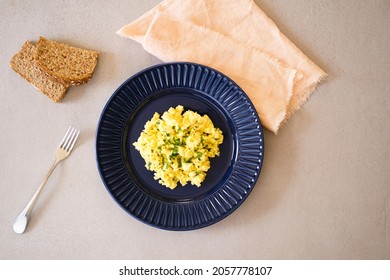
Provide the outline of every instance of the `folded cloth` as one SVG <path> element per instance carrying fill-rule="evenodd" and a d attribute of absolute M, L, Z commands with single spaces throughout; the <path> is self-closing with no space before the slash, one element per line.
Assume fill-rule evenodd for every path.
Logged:
<path fill-rule="evenodd" d="M 244 90 L 251 100 L 259 114 L 263 126 L 276 134 L 282 124 L 286 122 L 289 117 L 305 103 L 320 81 L 326 76 L 325 72 L 300 51 L 278 28 L 252 0 L 165 0 L 133 22 L 121 28 L 117 33 L 122 36 L 132 39 L 142 44 L 144 49 L 165 62 L 180 61 L 193 62 L 209 66 L 225 74 L 231 78 Z"/>

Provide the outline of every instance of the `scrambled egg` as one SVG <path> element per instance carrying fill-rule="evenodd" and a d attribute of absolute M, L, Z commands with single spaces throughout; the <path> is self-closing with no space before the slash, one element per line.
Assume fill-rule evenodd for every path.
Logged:
<path fill-rule="evenodd" d="M 171 189 L 175 189 L 178 183 L 184 186 L 188 182 L 199 187 L 206 177 L 206 173 L 210 167 L 210 163 L 209 159 L 220 155 L 219 146 L 223 141 L 223 136 L 220 128 L 215 128 L 210 118 L 206 115 L 202 116 L 195 112 L 188 110 L 183 113 L 184 107 L 180 105 L 175 108 L 171 108 L 161 116 L 157 113 L 146 123 L 137 141 L 133 144 L 140 153 L 145 162 L 145 167 L 149 170 L 154 172 L 154 178 L 161 184 Z"/>

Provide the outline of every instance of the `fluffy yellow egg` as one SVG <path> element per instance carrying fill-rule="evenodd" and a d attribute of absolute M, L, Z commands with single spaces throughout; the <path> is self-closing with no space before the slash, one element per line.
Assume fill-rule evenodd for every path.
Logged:
<path fill-rule="evenodd" d="M 161 184 L 171 189 L 175 189 L 179 183 L 183 186 L 190 183 L 199 187 L 206 177 L 206 173 L 210 167 L 210 158 L 220 155 L 219 145 L 223 143 L 223 135 L 221 130 L 215 127 L 210 118 L 206 115 L 202 116 L 195 112 L 188 110 L 183 113 L 184 107 L 180 105 L 174 108 L 172 107 L 161 116 L 157 112 L 146 124 L 137 141 L 133 143 L 135 147 L 140 153 L 145 162 L 145 167 L 154 173 L 154 178 Z"/>

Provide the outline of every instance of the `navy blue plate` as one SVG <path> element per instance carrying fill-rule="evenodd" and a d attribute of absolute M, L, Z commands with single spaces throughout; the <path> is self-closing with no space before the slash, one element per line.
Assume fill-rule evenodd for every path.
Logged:
<path fill-rule="evenodd" d="M 238 208 L 253 188 L 259 176 L 263 160 L 263 136 L 261 123 L 255 109 L 246 94 L 231 80 L 220 72 L 205 66 L 191 63 L 169 63 L 155 66 L 142 71 L 125 81 L 113 94 L 106 105 L 101 115 L 97 130 L 96 151 L 98 168 L 102 179 L 108 191 L 116 202 L 128 213 L 145 223 L 165 230 L 191 230 L 205 227 L 221 220 Z M 173 190 L 166 188 L 153 179 L 153 173 L 145 168 L 145 162 L 132 144 L 137 140 L 147 121 L 157 112 L 161 114 L 170 108 L 181 105 L 202 115 L 207 114 L 216 126 L 222 130 L 225 140 L 220 146 L 220 156 L 211 159 L 211 166 L 201 188 L 188 184 L 184 186 L 179 185 Z"/>

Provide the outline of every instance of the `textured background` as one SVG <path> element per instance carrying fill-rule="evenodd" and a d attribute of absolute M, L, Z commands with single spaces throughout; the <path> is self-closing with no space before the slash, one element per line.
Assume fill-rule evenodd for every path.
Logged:
<path fill-rule="evenodd" d="M 159 230 L 140 223 L 122 211 L 107 193 L 97 172 L 94 147 L 97 122 L 104 105 L 117 87 L 127 78 L 142 69 L 161 62 L 144 51 L 140 45 L 114 34 L 120 27 L 134 20 L 159 2 L 158 0 L 138 1 L 22 1 L 0 0 L 0 117 L 1 121 L 0 140 L 0 259 L 390 259 L 390 135 L 389 131 L 390 103 L 389 93 L 390 67 L 390 2 L 386 0 L 369 1 L 329 0 L 289 0 L 256 1 L 259 5 L 290 39 L 330 75 L 309 101 L 276 136 L 265 132 L 265 159 L 260 179 L 250 196 L 240 208 L 226 219 L 210 227 L 191 232 L 171 232 Z M 26 40 L 36 41 L 39 35 L 87 48 L 100 50 L 101 54 L 97 70 L 92 80 L 86 85 L 72 88 L 61 104 L 54 104 L 23 80 L 8 67 L 10 59 Z M 36 205 L 29 229 L 25 235 L 15 235 L 12 230 L 12 223 L 40 183 L 52 162 L 55 149 L 69 123 L 81 129 L 82 134 L 73 154 L 57 168 Z"/>

